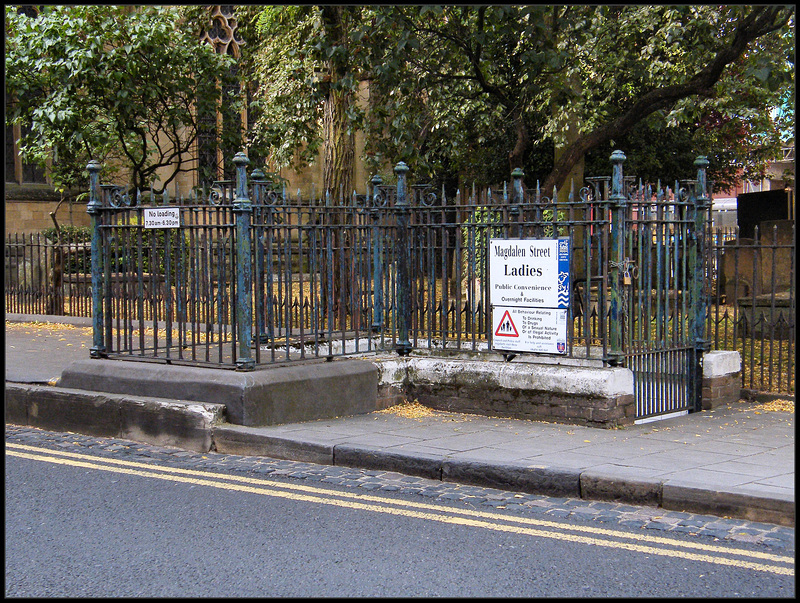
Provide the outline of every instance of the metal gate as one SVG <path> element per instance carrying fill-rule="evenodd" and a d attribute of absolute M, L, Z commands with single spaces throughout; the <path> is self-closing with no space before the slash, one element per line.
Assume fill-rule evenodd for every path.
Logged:
<path fill-rule="evenodd" d="M 618 356 L 618 362 L 632 370 L 637 408 L 636 417 L 639 422 L 672 414 L 701 410 L 702 386 L 702 357 L 709 344 L 703 339 L 708 303 L 710 275 L 707 268 L 705 246 L 710 234 L 709 207 L 705 171 L 709 161 L 703 156 L 694 161 L 698 171 L 697 180 L 675 184 L 673 189 L 628 182 L 626 187 L 622 172 L 623 155 L 618 152 L 612 158 L 614 170 L 610 200 L 612 215 L 611 302 L 610 315 L 612 356 Z"/>

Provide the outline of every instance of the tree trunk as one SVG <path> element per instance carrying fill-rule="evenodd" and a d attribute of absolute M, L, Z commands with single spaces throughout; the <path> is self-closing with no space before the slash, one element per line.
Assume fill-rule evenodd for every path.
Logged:
<path fill-rule="evenodd" d="M 524 157 L 529 141 L 529 135 L 521 110 L 514 109 L 512 118 L 516 137 L 515 144 L 508 156 L 509 160 L 509 175 L 514 169 L 523 167 Z"/>
<path fill-rule="evenodd" d="M 348 92 L 339 90 L 330 90 L 324 105 L 323 129 L 324 135 L 323 162 L 323 185 L 325 189 L 331 191 L 331 195 L 337 198 L 341 195 L 349 195 L 353 188 L 355 152 L 355 137 L 353 131 L 348 129 L 346 110 L 353 102 L 352 94 Z"/>
<path fill-rule="evenodd" d="M 323 288 L 323 306 L 330 317 L 337 308 L 339 328 L 345 329 L 348 311 L 355 309 L 350 297 L 353 289 L 351 284 L 354 280 L 351 245 L 342 226 L 346 223 L 348 212 L 340 204 L 346 203 L 352 193 L 355 167 L 355 137 L 347 118 L 347 110 L 355 100 L 351 90 L 338 88 L 336 84 L 347 72 L 347 66 L 332 59 L 329 63 L 330 82 L 323 113 L 323 187 L 329 194 L 334 207 L 329 209 L 326 222 L 331 226 L 332 262 L 328 261 L 327 252 L 321 262 L 324 278 L 332 278 L 331 296 L 328 300 L 328 286 Z M 327 31 L 329 42 L 335 45 L 346 45 L 345 6 L 323 6 L 322 11 L 323 21 Z M 354 328 L 359 313 L 353 311 Z"/>
<path fill-rule="evenodd" d="M 53 294 L 48 297 L 47 314 L 52 315 L 64 315 L 63 280 L 63 256 L 62 239 L 60 227 L 56 218 L 56 213 L 60 207 L 64 200 L 63 195 L 55 210 L 49 213 L 56 230 L 56 241 L 53 247 L 53 265 L 50 274 L 50 288 Z"/>

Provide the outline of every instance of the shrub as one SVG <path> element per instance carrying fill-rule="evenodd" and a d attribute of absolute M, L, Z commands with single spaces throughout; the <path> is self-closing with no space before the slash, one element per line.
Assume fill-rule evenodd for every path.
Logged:
<path fill-rule="evenodd" d="M 63 274 L 87 273 L 91 271 L 91 251 L 87 244 L 91 242 L 91 227 L 66 225 L 60 227 L 62 249 L 64 253 L 63 265 Z M 55 226 L 41 230 L 42 235 L 51 243 L 58 244 L 59 238 L 59 233 Z"/>
<path fill-rule="evenodd" d="M 128 217 L 118 217 L 117 222 L 118 227 L 110 230 L 111 271 L 118 272 L 130 271 L 135 272 L 139 269 L 145 273 L 166 274 L 166 244 L 167 236 L 166 229 L 146 229 L 142 226 L 138 215 L 132 212 Z M 174 229 L 170 242 L 171 247 L 169 257 L 171 269 L 171 278 L 175 278 L 178 270 L 181 251 L 183 248 L 183 269 L 185 273 L 188 257 L 188 236 L 180 229 Z M 139 266 L 139 238 L 138 231 L 141 231 L 141 266 Z M 130 236 L 121 234 L 128 231 L 132 232 Z"/>
<path fill-rule="evenodd" d="M 63 244 L 74 243 L 87 243 L 91 241 L 91 228 L 86 226 L 80 226 L 66 225 L 60 227 L 61 241 Z M 58 242 L 58 232 L 55 226 L 41 230 L 42 234 L 51 242 Z"/>

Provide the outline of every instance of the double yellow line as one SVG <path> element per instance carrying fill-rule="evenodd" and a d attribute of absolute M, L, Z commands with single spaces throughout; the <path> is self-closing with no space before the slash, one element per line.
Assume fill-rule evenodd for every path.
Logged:
<path fill-rule="evenodd" d="M 421 502 L 412 502 L 359 493 L 346 492 L 294 483 L 281 483 L 265 479 L 178 468 L 114 459 L 11 443 L 6 442 L 6 455 L 56 464 L 138 476 L 313 503 L 486 529 L 497 531 L 632 551 L 647 554 L 678 558 L 783 575 L 794 576 L 794 558 L 760 551 L 681 540 L 647 534 L 640 534 L 598 527 L 573 525 L 538 519 L 470 509 L 464 509 Z"/>

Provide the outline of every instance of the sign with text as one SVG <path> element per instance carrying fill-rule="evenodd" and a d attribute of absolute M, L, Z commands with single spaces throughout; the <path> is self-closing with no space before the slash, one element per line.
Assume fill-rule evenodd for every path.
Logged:
<path fill-rule="evenodd" d="M 550 308 L 567 308 L 569 303 L 569 239 L 490 239 L 490 258 L 489 262 L 490 278 L 490 305 L 498 305 Z"/>
<path fill-rule="evenodd" d="M 511 351 L 562 354 L 566 353 L 567 329 L 567 309 L 522 308 L 514 307 L 494 306 L 492 310 L 493 348 L 498 350 Z"/>
<path fill-rule="evenodd" d="M 490 303 L 492 307 L 492 345 L 494 349 L 511 351 L 565 354 L 567 347 L 567 311 L 570 301 L 569 261 L 570 253 L 569 240 L 565 238 L 555 239 L 490 239 L 489 251 Z"/>
<path fill-rule="evenodd" d="M 180 228 L 180 211 L 178 207 L 159 207 L 157 208 L 143 208 L 144 228 L 148 229 L 165 228 Z"/>

